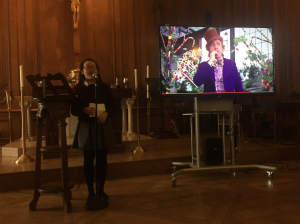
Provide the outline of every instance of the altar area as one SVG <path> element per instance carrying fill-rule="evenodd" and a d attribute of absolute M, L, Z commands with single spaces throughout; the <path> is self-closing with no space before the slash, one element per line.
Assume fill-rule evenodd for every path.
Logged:
<path fill-rule="evenodd" d="M 22 139 L 19 139 L 15 141 L 2 146 L 1 155 L 4 157 L 15 157 L 17 158 L 22 155 Z M 122 152 L 134 150 L 137 145 L 137 135 L 128 136 L 127 134 L 123 134 L 122 137 L 122 144 L 124 149 L 120 150 L 122 151 L 117 151 L 112 148 L 107 152 L 111 154 Z M 36 142 L 37 141 L 33 140 L 26 139 L 26 154 L 30 156 L 35 156 Z M 73 139 L 74 135 L 72 135 L 67 137 L 68 154 L 78 153 L 82 152 L 80 150 L 71 148 L 73 141 Z M 142 146 L 146 147 L 152 145 L 153 145 L 153 138 L 144 135 L 140 135 L 140 138 Z M 44 138 L 41 145 L 45 145 L 45 139 Z"/>
<path fill-rule="evenodd" d="M 146 136 L 141 136 L 141 145 L 148 151 L 144 153 L 135 154 L 131 151 L 136 145 L 136 141 L 123 142 L 124 145 L 128 145 L 123 153 L 108 153 L 108 172 L 107 179 L 112 180 L 116 179 L 151 175 L 162 174 L 170 174 L 169 181 L 171 178 L 170 166 L 173 161 L 184 161 L 189 162 L 191 158 L 190 135 L 185 135 L 181 135 L 176 139 L 172 138 L 166 139 L 150 138 Z M 283 144 L 278 144 L 272 139 L 257 139 L 255 144 L 250 138 L 246 144 L 243 137 L 238 139 L 238 152 L 236 155 L 236 160 L 239 165 L 246 164 L 265 164 L 288 160 L 295 160 L 300 159 L 300 155 L 299 144 L 295 143 Z M 17 165 L 13 162 L 18 158 L 16 157 L 0 156 L 0 178 L 1 180 L 0 191 L 7 191 L 33 188 L 35 167 L 35 162 Z M 84 184 L 83 167 L 83 155 L 80 150 L 69 148 L 68 150 L 69 180 L 76 184 L 74 190 L 78 189 L 79 184 Z M 42 182 L 60 181 L 60 174 L 61 162 L 60 158 L 54 158 L 52 159 L 42 159 L 41 164 L 42 172 Z M 28 143 L 28 154 L 35 158 L 34 154 L 34 140 Z M 201 133 L 201 138 L 208 137 L 216 137 L 218 133 Z M 178 179 L 178 186 L 185 184 Z M 68 138 L 68 145 L 72 143 L 72 138 Z M 230 172 L 228 171 L 219 171 L 222 172 Z M 229 155 L 229 151 L 225 153 Z M 170 188 L 172 187 L 170 181 Z M 129 145 L 132 144 L 133 148 Z"/>

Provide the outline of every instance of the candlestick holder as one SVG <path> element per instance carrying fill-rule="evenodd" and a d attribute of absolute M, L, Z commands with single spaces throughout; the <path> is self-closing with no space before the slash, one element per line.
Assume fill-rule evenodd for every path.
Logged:
<path fill-rule="evenodd" d="M 138 144 L 134 151 L 132 151 L 136 154 L 137 153 L 143 153 L 147 151 L 148 150 L 143 149 L 140 145 L 140 137 L 139 122 L 139 99 L 140 87 L 137 87 L 136 90 L 136 94 L 137 110 L 137 144 Z"/>
<path fill-rule="evenodd" d="M 148 136 L 149 136 L 153 135 L 150 133 L 150 115 L 151 101 L 151 97 L 149 98 L 147 98 L 147 124 L 148 132 Z"/>
<path fill-rule="evenodd" d="M 128 88 L 129 81 L 128 78 L 124 78 L 123 80 L 124 86 L 124 88 Z"/>
<path fill-rule="evenodd" d="M 21 107 L 22 125 L 22 145 L 23 153 L 15 162 L 16 165 L 30 162 L 34 161 L 34 159 L 26 154 L 26 147 L 25 130 L 25 118 L 24 101 L 24 96 L 23 91 L 24 93 L 24 87 L 21 87 Z"/>
<path fill-rule="evenodd" d="M 9 126 L 9 134 L 10 144 L 11 142 L 11 138 L 12 140 L 11 135 L 11 106 L 12 96 L 13 90 L 5 90 L 6 94 L 7 110 L 8 110 Z"/>

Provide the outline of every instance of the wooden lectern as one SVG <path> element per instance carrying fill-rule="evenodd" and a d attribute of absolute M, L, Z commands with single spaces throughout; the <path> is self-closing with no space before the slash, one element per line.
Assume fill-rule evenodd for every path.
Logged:
<path fill-rule="evenodd" d="M 29 204 L 30 211 L 36 210 L 36 206 L 40 196 L 40 193 L 53 193 L 62 192 L 63 204 L 65 212 L 72 212 L 72 206 L 70 201 L 71 197 L 71 190 L 75 185 L 68 182 L 68 163 L 67 152 L 66 129 L 67 124 L 65 120 L 70 116 L 70 108 L 72 101 L 76 98 L 66 79 L 63 74 L 59 73 L 53 75 L 47 74 L 47 76 L 31 75 L 26 76 L 34 91 L 37 96 L 33 98 L 37 103 L 37 131 L 36 154 L 35 179 L 33 200 Z M 60 152 L 61 158 L 61 184 L 56 185 L 52 183 L 41 186 L 40 180 L 41 174 L 41 152 Z M 44 123 L 44 119 L 49 112 L 50 116 L 55 118 L 59 131 L 59 144 L 52 146 L 42 146 L 42 135 Z"/>

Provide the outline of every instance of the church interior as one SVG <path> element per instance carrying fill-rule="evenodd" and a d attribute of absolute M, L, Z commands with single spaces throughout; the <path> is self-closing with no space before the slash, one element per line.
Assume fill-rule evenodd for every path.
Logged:
<path fill-rule="evenodd" d="M 300 66 L 296 61 L 300 56 L 299 41 L 300 31 L 298 27 L 300 1 L 296 0 L 50 0 L 0 0 L 0 7 L 0 50 L 0 223 L 179 223 L 300 223 L 300 180 L 300 77 L 298 73 Z M 273 75 L 272 84 L 264 87 L 273 90 L 268 94 L 230 94 L 228 99 L 235 112 L 229 114 L 232 123 L 220 113 L 212 111 L 195 115 L 196 107 L 209 98 L 186 94 L 161 94 L 161 41 L 163 37 L 159 27 L 164 25 L 192 27 L 272 27 Z M 91 212 L 84 208 L 88 191 L 84 178 L 83 167 L 84 159 L 82 151 L 71 147 L 79 119 L 70 113 L 70 102 L 75 96 L 72 90 L 80 74 L 79 64 L 90 57 L 98 63 L 101 80 L 110 86 L 118 108 L 111 120 L 117 144 L 109 148 L 107 158 L 108 168 L 104 191 L 109 195 L 109 207 Z M 221 139 L 222 166 L 208 165 L 208 151 L 203 154 L 205 139 Z M 231 54 L 237 50 L 231 42 Z M 208 166 L 197 165 L 206 161 Z M 56 145 L 60 145 L 60 150 L 55 150 Z"/>

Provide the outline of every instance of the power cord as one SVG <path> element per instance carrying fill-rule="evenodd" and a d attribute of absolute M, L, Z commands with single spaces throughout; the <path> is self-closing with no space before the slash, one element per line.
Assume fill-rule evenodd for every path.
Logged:
<path fill-rule="evenodd" d="M 84 174 L 83 173 L 77 189 L 72 191 L 71 189 L 71 192 L 74 192 L 79 191 L 81 184 L 84 178 Z M 57 195 L 55 196 L 62 197 L 61 193 L 63 192 L 59 192 L 54 194 Z"/>
<path fill-rule="evenodd" d="M 84 178 L 84 174 L 82 174 L 82 176 L 77 189 L 70 192 L 74 192 L 79 191 L 81 184 Z"/>
<path fill-rule="evenodd" d="M 231 169 L 230 172 L 244 172 L 246 174 L 252 174 L 259 173 L 259 169 L 254 168 L 252 169 L 238 169 L 234 170 L 236 169 Z"/>

